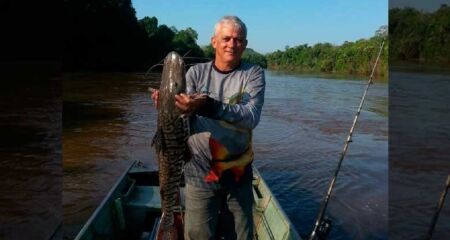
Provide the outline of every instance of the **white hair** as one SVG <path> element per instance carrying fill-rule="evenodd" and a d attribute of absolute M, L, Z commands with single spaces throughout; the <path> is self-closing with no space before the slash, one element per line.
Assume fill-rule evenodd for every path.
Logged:
<path fill-rule="evenodd" d="M 245 40 L 247 36 L 247 30 L 246 26 L 242 21 L 241 19 L 236 16 L 223 16 L 215 25 L 215 30 L 213 36 L 215 36 L 216 35 L 218 31 L 220 26 L 223 24 L 234 24 L 235 27 L 241 30 L 241 31 Z"/>

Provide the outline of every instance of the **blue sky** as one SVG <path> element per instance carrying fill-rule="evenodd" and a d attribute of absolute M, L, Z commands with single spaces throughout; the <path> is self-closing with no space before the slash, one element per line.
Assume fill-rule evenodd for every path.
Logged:
<path fill-rule="evenodd" d="M 171 0 L 132 0 L 138 20 L 148 15 L 158 17 L 158 23 L 176 27 L 179 30 L 190 27 L 197 31 L 198 35 L 197 43 L 201 46 L 209 44 L 215 23 L 224 15 L 237 15 L 246 23 L 248 30 L 248 47 L 262 53 L 266 53 L 284 49 L 287 44 L 291 47 L 306 43 L 310 45 L 321 42 L 328 42 L 339 46 L 345 41 L 352 41 L 373 36 L 375 32 L 379 27 L 388 23 L 388 0 L 328 0 L 291 0 L 267 1 L 245 0 L 241 1 L 235 0 L 197 0 L 193 1 Z"/>

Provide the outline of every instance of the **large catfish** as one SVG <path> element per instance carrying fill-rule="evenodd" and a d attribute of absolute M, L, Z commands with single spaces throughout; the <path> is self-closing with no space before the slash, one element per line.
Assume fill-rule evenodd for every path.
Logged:
<path fill-rule="evenodd" d="M 188 136 L 186 128 L 186 122 L 178 108 L 175 105 L 175 95 L 185 92 L 186 87 L 185 72 L 185 64 L 181 56 L 175 52 L 171 52 L 165 57 L 159 92 L 157 129 L 155 137 L 152 143 L 155 147 L 159 163 L 159 179 L 162 210 L 163 213 L 159 229 L 157 239 L 168 239 L 172 240 L 183 239 L 182 215 L 177 211 L 180 205 L 179 198 L 180 185 L 182 173 L 182 167 L 185 160 L 188 155 L 188 150 L 186 142 Z"/>

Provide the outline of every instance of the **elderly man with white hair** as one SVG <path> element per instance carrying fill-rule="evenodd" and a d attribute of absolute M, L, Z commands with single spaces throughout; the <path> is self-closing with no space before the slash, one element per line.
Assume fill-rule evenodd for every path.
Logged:
<path fill-rule="evenodd" d="M 190 135 L 188 139 L 188 144 L 192 157 L 185 165 L 185 204 L 184 235 L 185 239 L 203 240 L 223 238 L 228 239 L 253 239 L 253 222 L 252 211 L 253 203 L 252 180 L 252 164 L 253 160 L 252 139 L 252 131 L 259 122 L 264 101 L 265 83 L 264 71 L 261 67 L 241 61 L 241 57 L 247 45 L 247 29 L 244 23 L 236 16 L 225 16 L 220 19 L 215 26 L 214 34 L 211 39 L 212 46 L 215 50 L 215 57 L 213 61 L 196 65 L 190 68 L 186 74 L 187 92 L 176 96 L 176 106 L 183 112 L 190 116 Z M 156 91 L 152 96 L 155 101 L 159 95 Z"/>

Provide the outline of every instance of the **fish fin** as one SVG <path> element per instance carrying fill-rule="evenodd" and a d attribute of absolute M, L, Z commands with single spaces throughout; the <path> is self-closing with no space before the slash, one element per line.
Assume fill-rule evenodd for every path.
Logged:
<path fill-rule="evenodd" d="M 244 173 L 244 168 L 248 165 L 252 163 L 254 154 L 252 149 L 251 144 L 248 149 L 236 160 L 236 165 L 230 168 L 231 172 L 232 171 L 236 182 L 240 182 L 239 181 L 241 177 Z"/>
<path fill-rule="evenodd" d="M 222 175 L 224 171 L 225 171 L 235 166 L 235 163 L 233 162 L 213 162 L 211 166 L 211 169 L 209 173 L 205 178 L 206 181 L 209 182 L 218 182 Z"/>
<path fill-rule="evenodd" d="M 205 178 L 205 181 L 209 183 L 214 182 L 218 182 L 222 175 L 224 171 L 229 169 L 233 167 L 236 164 L 233 162 L 213 162 L 211 165 L 211 169 L 209 173 Z"/>
<path fill-rule="evenodd" d="M 156 148 L 161 145 L 161 135 L 159 130 L 158 129 L 155 133 L 155 134 L 152 139 L 151 143 L 151 147 L 155 147 Z"/>
<path fill-rule="evenodd" d="M 218 162 L 211 162 L 211 169 L 209 173 L 205 178 L 205 182 L 218 182 L 224 171 L 228 170 L 232 171 L 235 181 L 238 182 L 244 173 L 244 168 L 253 161 L 253 152 L 250 146 L 248 150 L 241 155 L 236 159 L 232 161 L 228 161 L 226 162 L 222 161 Z"/>
<path fill-rule="evenodd" d="M 226 149 L 224 145 L 219 142 L 215 139 L 211 137 L 209 140 L 209 145 L 211 153 L 212 159 L 212 161 L 210 167 L 211 168 L 209 172 L 204 178 L 205 182 L 210 183 L 214 182 L 218 182 L 222 174 L 223 170 L 221 169 L 221 165 L 218 165 L 218 163 L 226 159 L 226 158 L 229 154 L 228 150 Z"/>
<path fill-rule="evenodd" d="M 217 173 L 216 170 L 211 169 L 209 173 L 208 172 L 208 176 L 207 174 L 204 179 L 206 183 L 218 182 L 221 175 L 218 171 Z"/>

